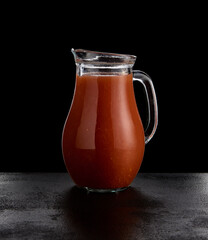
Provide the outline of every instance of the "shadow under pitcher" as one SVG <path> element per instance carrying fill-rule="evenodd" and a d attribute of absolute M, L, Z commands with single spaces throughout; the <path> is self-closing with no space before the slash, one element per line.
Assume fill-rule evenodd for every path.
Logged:
<path fill-rule="evenodd" d="M 65 123 L 62 136 L 62 151 L 66 167 L 71 177 L 77 186 L 85 188 L 89 191 L 100 192 L 115 192 L 123 190 L 128 187 L 136 176 L 140 168 L 144 154 L 145 144 L 149 142 L 153 136 L 156 130 L 158 121 L 158 115 L 156 95 L 153 84 L 149 76 L 144 72 L 137 70 L 132 70 L 136 57 L 132 55 L 108 53 L 91 51 L 80 49 L 76 50 L 72 49 L 76 65 L 76 81 L 74 95 L 70 110 Z M 144 87 L 146 93 L 148 105 L 148 124 L 145 132 L 143 127 L 137 107 L 134 92 L 133 81 L 139 81 Z"/>

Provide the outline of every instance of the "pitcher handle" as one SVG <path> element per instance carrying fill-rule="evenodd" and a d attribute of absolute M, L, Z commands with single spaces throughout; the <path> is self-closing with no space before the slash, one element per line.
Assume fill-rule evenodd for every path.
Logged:
<path fill-rule="evenodd" d="M 139 81 L 144 87 L 147 98 L 148 108 L 148 122 L 147 126 L 145 130 L 145 144 L 147 144 L 151 139 L 155 133 L 158 123 L 158 111 L 157 100 L 155 91 L 154 86 L 151 79 L 146 73 L 139 70 L 133 70 L 133 81 Z"/>

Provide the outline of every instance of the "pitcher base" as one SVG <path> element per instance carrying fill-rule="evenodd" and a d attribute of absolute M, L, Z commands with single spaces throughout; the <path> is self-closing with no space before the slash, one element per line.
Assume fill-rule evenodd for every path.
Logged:
<path fill-rule="evenodd" d="M 122 191 L 123 191 L 128 188 L 128 186 L 126 187 L 119 188 L 113 189 L 95 189 L 87 187 L 81 187 L 84 189 L 88 191 L 88 192 L 101 193 L 116 193 Z"/>

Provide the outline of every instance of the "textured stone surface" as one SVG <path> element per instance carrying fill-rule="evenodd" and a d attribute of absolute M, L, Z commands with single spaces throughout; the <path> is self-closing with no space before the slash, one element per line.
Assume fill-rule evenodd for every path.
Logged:
<path fill-rule="evenodd" d="M 75 187 L 67 173 L 0 173 L 0 239 L 80 239 L 142 239 L 190 240 L 199 239 L 203 240 L 208 239 L 208 174 L 184 174 L 180 173 L 160 174 L 138 174 L 131 187 L 124 191 L 119 193 L 106 194 L 90 193 Z"/>

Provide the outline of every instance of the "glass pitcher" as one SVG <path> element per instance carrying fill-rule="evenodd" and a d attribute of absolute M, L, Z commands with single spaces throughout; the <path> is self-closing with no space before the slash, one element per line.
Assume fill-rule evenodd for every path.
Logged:
<path fill-rule="evenodd" d="M 141 165 L 144 153 L 145 144 L 148 143 L 155 133 L 158 121 L 157 101 L 153 84 L 150 78 L 146 73 L 136 70 L 131 70 L 137 57 L 132 55 L 98 52 L 79 49 L 76 50 L 72 49 L 76 65 L 76 82 L 74 95 L 70 110 L 64 126 L 62 138 L 62 151 L 66 167 L 71 177 L 77 186 L 85 188 L 89 191 L 100 192 L 115 192 L 123 190 L 129 186 L 137 174 Z M 147 96 L 148 108 L 148 125 L 146 130 L 144 131 L 136 103 L 133 86 L 133 81 L 139 81 L 144 87 Z"/>

